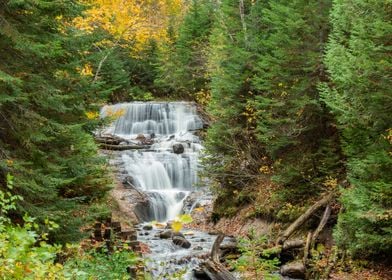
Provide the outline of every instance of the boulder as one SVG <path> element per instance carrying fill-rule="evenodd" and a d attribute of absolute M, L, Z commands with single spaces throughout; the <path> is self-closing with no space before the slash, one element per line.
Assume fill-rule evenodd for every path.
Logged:
<path fill-rule="evenodd" d="M 167 230 L 162 232 L 159 234 L 159 237 L 162 239 L 167 239 L 171 238 L 173 233 L 172 230 Z"/>
<path fill-rule="evenodd" d="M 176 154 L 182 154 L 184 151 L 184 146 L 182 144 L 178 143 L 179 144 L 174 144 L 172 148 L 173 148 L 173 152 Z"/>
<path fill-rule="evenodd" d="M 180 232 L 175 232 L 171 230 L 167 230 L 159 233 L 159 237 L 162 239 L 167 239 L 178 236 L 179 237 L 185 238 L 185 236 Z"/>
<path fill-rule="evenodd" d="M 183 237 L 179 236 L 174 236 L 172 239 L 172 240 L 174 244 L 183 248 L 188 249 L 191 247 L 191 243 Z"/>
<path fill-rule="evenodd" d="M 282 276 L 286 276 L 292 278 L 301 279 L 305 279 L 305 267 L 303 263 L 301 262 L 293 262 L 286 264 L 281 267 L 280 272 Z"/>

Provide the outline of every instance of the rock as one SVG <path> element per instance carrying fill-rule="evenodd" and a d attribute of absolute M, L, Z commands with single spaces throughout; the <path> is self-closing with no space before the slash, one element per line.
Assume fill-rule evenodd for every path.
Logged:
<path fill-rule="evenodd" d="M 143 225 L 143 230 L 152 230 L 153 228 L 153 226 L 151 225 L 145 225 L 144 227 Z"/>
<path fill-rule="evenodd" d="M 182 144 L 178 143 L 179 144 L 174 144 L 172 148 L 173 148 L 173 152 L 176 154 L 182 154 L 184 151 L 184 146 Z"/>
<path fill-rule="evenodd" d="M 195 247 L 194 246 L 193 250 L 198 250 L 199 251 L 203 250 L 203 247 L 199 246 Z"/>
<path fill-rule="evenodd" d="M 129 187 L 133 186 L 134 182 L 134 180 L 132 176 L 126 176 L 123 180 L 122 182 L 125 187 Z"/>
<path fill-rule="evenodd" d="M 172 239 L 172 240 L 174 244 L 186 249 L 189 249 L 191 247 L 191 243 L 187 240 L 184 238 L 180 236 L 174 236 Z"/>
<path fill-rule="evenodd" d="M 172 237 L 177 236 L 184 238 L 185 238 L 184 234 L 180 232 L 173 232 L 172 235 Z"/>
<path fill-rule="evenodd" d="M 138 134 L 136 138 L 134 139 L 137 140 L 141 142 L 145 141 L 146 140 L 146 136 L 145 138 L 144 134 Z"/>
<path fill-rule="evenodd" d="M 210 279 L 206 273 L 201 269 L 200 268 L 197 268 L 193 269 L 193 275 L 198 279 Z"/>
<path fill-rule="evenodd" d="M 172 230 L 167 230 L 162 232 L 159 234 L 159 237 L 162 239 L 167 239 L 171 238 L 173 234 Z"/>
<path fill-rule="evenodd" d="M 180 192 L 176 194 L 176 198 L 178 201 L 183 199 L 184 197 L 185 199 L 186 193 L 182 192 Z"/>
<path fill-rule="evenodd" d="M 305 267 L 302 262 L 292 262 L 287 264 L 286 264 L 281 267 L 280 272 L 282 276 L 287 276 L 291 278 L 304 279 L 305 279 Z"/>

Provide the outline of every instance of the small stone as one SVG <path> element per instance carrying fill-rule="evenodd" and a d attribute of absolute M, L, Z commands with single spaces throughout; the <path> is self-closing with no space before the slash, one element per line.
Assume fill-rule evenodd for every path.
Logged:
<path fill-rule="evenodd" d="M 153 228 L 153 226 L 151 225 L 145 225 L 144 227 L 143 225 L 143 230 L 152 230 Z"/>
<path fill-rule="evenodd" d="M 182 144 L 178 143 L 179 144 L 174 144 L 173 147 L 173 152 L 176 154 L 182 154 L 184 151 L 184 146 Z"/>

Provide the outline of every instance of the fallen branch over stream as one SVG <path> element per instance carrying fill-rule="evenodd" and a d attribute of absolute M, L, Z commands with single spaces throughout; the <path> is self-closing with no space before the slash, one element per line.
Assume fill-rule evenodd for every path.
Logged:
<path fill-rule="evenodd" d="M 147 149 L 151 147 L 148 145 L 134 145 L 136 144 L 130 145 L 114 145 L 101 143 L 99 146 L 100 146 L 100 148 L 107 150 L 117 150 L 121 151 L 123 150 L 140 149 Z"/>
<path fill-rule="evenodd" d="M 201 266 L 201 268 L 208 277 L 212 280 L 236 280 L 236 278 L 228 271 L 224 265 L 220 263 L 220 253 L 219 255 L 220 246 L 225 236 L 221 233 L 216 239 L 212 247 L 210 259 L 204 262 Z"/>

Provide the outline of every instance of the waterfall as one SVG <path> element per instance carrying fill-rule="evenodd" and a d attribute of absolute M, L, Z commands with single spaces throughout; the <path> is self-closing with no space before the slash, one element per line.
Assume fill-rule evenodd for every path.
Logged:
<path fill-rule="evenodd" d="M 185 199 L 198 181 L 198 161 L 199 153 L 202 149 L 199 139 L 193 132 L 202 128 L 203 124 L 193 104 L 184 102 L 135 102 L 104 106 L 101 111 L 101 117 L 119 117 L 101 133 L 119 136 L 130 141 L 137 141 L 138 138 L 143 137 L 154 140 L 154 144 L 147 150 L 132 150 L 123 152 L 121 157 L 127 173 L 132 179 L 132 184 L 147 195 L 149 199 L 148 219 L 163 222 L 174 219 L 181 211 Z M 183 153 L 177 154 L 173 152 L 173 146 L 179 144 L 183 146 Z"/>

